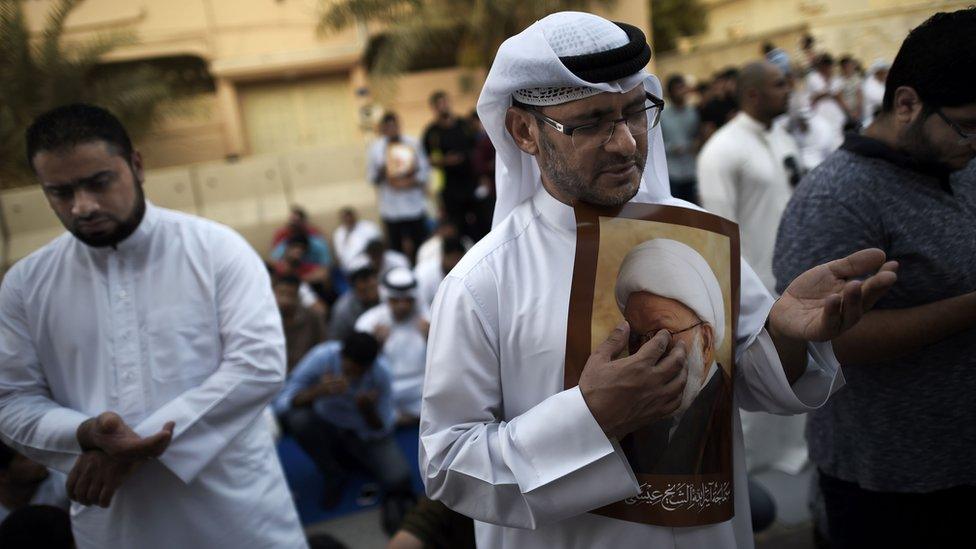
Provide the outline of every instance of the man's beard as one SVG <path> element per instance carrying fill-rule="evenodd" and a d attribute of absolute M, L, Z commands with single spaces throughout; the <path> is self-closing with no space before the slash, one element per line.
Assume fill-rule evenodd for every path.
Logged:
<path fill-rule="evenodd" d="M 133 234 L 143 219 L 146 209 L 144 193 L 141 183 L 134 182 L 136 189 L 135 204 L 131 213 L 125 220 L 108 213 L 100 212 L 85 218 L 75 218 L 68 229 L 75 237 L 87 245 L 93 247 L 100 247 L 115 246 Z M 111 232 L 94 236 L 84 234 L 77 225 L 82 221 L 94 221 L 99 219 L 106 219 L 116 222 L 116 228 Z"/>
<path fill-rule="evenodd" d="M 941 152 L 931 141 L 925 133 L 924 125 L 929 116 L 920 116 L 907 127 L 905 133 L 899 140 L 899 147 L 909 155 L 919 170 L 933 175 L 947 176 L 957 170 L 951 166 L 941 161 L 942 156 Z"/>
<path fill-rule="evenodd" d="M 610 162 L 602 162 L 594 172 L 598 174 L 608 166 L 621 164 L 628 161 L 635 161 L 638 173 L 638 186 L 632 189 L 628 186 L 615 189 L 609 192 L 601 192 L 594 183 L 584 181 L 579 171 L 570 166 L 565 157 L 555 147 L 544 132 L 540 132 L 540 144 L 545 153 L 548 160 L 547 164 L 543 171 L 546 178 L 554 187 L 564 195 L 585 203 L 601 206 L 619 206 L 625 204 L 636 195 L 643 172 L 646 159 L 637 153 L 630 158 L 620 159 Z"/>
<path fill-rule="evenodd" d="M 704 355 L 702 347 L 702 336 L 700 330 L 695 336 L 691 348 L 688 352 L 685 363 L 687 371 L 687 378 L 679 408 L 670 417 L 679 417 L 690 407 L 702 388 L 705 380 L 706 370 L 704 362 Z"/>

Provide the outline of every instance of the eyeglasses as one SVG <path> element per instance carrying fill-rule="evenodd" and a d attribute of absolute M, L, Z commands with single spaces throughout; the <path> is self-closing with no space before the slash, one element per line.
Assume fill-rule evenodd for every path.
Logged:
<path fill-rule="evenodd" d="M 935 113 L 960 136 L 959 145 L 971 144 L 976 143 L 976 132 L 966 132 L 955 122 L 942 112 L 941 108 L 935 109 Z"/>
<path fill-rule="evenodd" d="M 631 353 L 635 352 L 654 336 L 660 330 L 656 330 L 651 332 L 643 333 L 631 331 L 629 339 L 629 350 Z M 669 333 L 672 338 L 677 335 L 695 328 L 705 323 L 705 321 L 701 320 L 696 323 L 681 330 L 672 330 L 664 329 Z"/>
<path fill-rule="evenodd" d="M 539 112 L 533 108 L 522 108 L 535 117 L 558 131 L 571 137 L 574 147 L 578 150 L 587 150 L 601 147 L 609 143 L 618 124 L 625 123 L 633 136 L 645 135 L 658 124 L 665 104 L 664 100 L 655 96 L 649 92 L 645 92 L 646 100 L 642 106 L 621 118 L 576 125 L 569 125 L 561 123 Z"/>

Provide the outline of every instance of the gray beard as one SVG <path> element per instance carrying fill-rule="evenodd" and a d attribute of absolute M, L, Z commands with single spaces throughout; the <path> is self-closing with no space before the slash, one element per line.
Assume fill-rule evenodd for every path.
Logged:
<path fill-rule="evenodd" d="M 704 356 L 702 348 L 702 336 L 700 330 L 695 336 L 691 348 L 688 353 L 685 364 L 688 373 L 685 387 L 682 396 L 681 403 L 677 411 L 673 413 L 671 417 L 680 418 L 684 413 L 692 404 L 704 385 L 705 379 L 705 371 Z M 718 367 L 713 364 L 712 368 Z"/>
<path fill-rule="evenodd" d="M 617 193 L 601 194 L 591 185 L 584 181 L 577 170 L 573 169 L 543 131 L 540 135 L 540 146 L 545 152 L 548 162 L 545 168 L 540 167 L 546 179 L 563 195 L 584 203 L 600 206 L 619 206 L 625 204 L 636 195 L 637 189 L 632 192 L 626 189 Z M 638 171 L 642 175 L 646 159 L 635 154 Z"/>

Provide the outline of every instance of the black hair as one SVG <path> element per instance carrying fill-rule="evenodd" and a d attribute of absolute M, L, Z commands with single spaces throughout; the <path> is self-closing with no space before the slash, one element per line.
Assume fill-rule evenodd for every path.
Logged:
<path fill-rule="evenodd" d="M 6 470 L 10 465 L 13 460 L 17 455 L 15 451 L 2 442 L 0 442 L 0 470 Z"/>
<path fill-rule="evenodd" d="M 447 97 L 446 91 L 440 90 L 435 90 L 429 97 L 429 105 L 433 105 L 440 100 Z"/>
<path fill-rule="evenodd" d="M 381 125 L 384 125 L 390 122 L 397 122 L 398 118 L 397 114 L 391 111 L 392 112 L 387 112 L 381 117 L 380 122 Z"/>
<path fill-rule="evenodd" d="M 801 44 L 802 49 L 809 49 L 813 47 L 815 40 L 813 36 L 809 34 L 806 34 L 802 37 Z"/>
<path fill-rule="evenodd" d="M 370 277 L 373 277 L 377 275 L 376 270 L 369 266 L 365 266 L 350 273 L 349 278 L 350 283 L 355 284 Z"/>
<path fill-rule="evenodd" d="M 373 239 L 367 243 L 365 250 L 368 255 L 371 255 L 379 252 L 385 250 L 385 246 L 382 240 L 378 239 Z"/>
<path fill-rule="evenodd" d="M 815 66 L 819 67 L 822 66 L 834 65 L 834 58 L 828 53 L 824 53 L 818 56 L 817 56 L 814 62 Z"/>
<path fill-rule="evenodd" d="M 922 101 L 933 108 L 944 107 L 953 107 L 976 102 L 976 50 L 973 46 L 973 30 L 976 26 L 976 6 L 953 12 L 939 12 L 908 33 L 889 69 L 881 112 L 889 112 L 893 109 L 894 93 L 900 87 L 905 86 L 913 88 Z"/>
<path fill-rule="evenodd" d="M 75 546 L 68 512 L 63 509 L 49 505 L 28 505 L 10 513 L 0 525 L 0 546 L 9 549 L 34 548 L 41 547 L 51 549 L 69 549 Z"/>
<path fill-rule="evenodd" d="M 673 97 L 673 91 L 677 86 L 685 84 L 686 80 L 682 75 L 678 74 L 674 74 L 669 76 L 667 80 L 666 87 L 668 98 Z"/>
<path fill-rule="evenodd" d="M 355 209 L 349 206 L 343 206 L 339 211 L 340 215 L 344 215 L 348 214 L 351 215 L 355 215 Z"/>
<path fill-rule="evenodd" d="M 92 105 L 80 103 L 74 103 L 55 108 L 36 117 L 26 131 L 26 152 L 28 164 L 33 168 L 33 159 L 39 152 L 64 150 L 78 145 L 102 140 L 129 164 L 133 150 L 129 135 L 120 121 L 106 109 Z"/>
<path fill-rule="evenodd" d="M 764 56 L 769 54 L 769 53 L 775 49 L 775 45 L 771 42 L 767 42 L 769 41 L 763 43 L 761 51 Z"/>
<path fill-rule="evenodd" d="M 345 338 L 342 345 L 341 355 L 358 365 L 364 367 L 370 367 L 374 362 L 379 352 L 379 345 L 377 340 L 370 334 L 361 332 L 355 332 Z"/>
<path fill-rule="evenodd" d="M 840 58 L 839 63 L 842 66 L 850 64 L 855 62 L 854 58 L 850 55 L 845 55 Z"/>
<path fill-rule="evenodd" d="M 308 235 L 304 233 L 298 233 L 293 235 L 289 238 L 287 242 L 287 246 L 300 245 L 307 249 L 311 248 L 310 247 L 310 241 Z"/>
<path fill-rule="evenodd" d="M 445 255 L 451 253 L 457 253 L 464 254 L 466 250 L 462 240 L 458 237 L 447 237 L 442 240 L 442 253 Z"/>
<path fill-rule="evenodd" d="M 307 213 L 303 207 L 296 205 L 292 205 L 290 211 L 299 216 L 303 221 L 309 219 Z"/>
<path fill-rule="evenodd" d="M 282 284 L 292 286 L 296 288 L 300 287 L 302 282 L 300 278 L 292 274 L 282 274 L 274 277 L 272 281 L 272 286 L 276 286 Z"/>
<path fill-rule="evenodd" d="M 723 78 L 731 80 L 737 80 L 739 73 L 739 69 L 735 67 L 729 67 L 723 70 L 721 74 Z"/>

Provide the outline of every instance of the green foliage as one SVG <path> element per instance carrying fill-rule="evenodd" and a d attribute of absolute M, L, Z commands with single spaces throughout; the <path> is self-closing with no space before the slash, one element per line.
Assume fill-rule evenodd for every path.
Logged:
<path fill-rule="evenodd" d="M 105 33 L 83 41 L 65 41 L 65 20 L 83 0 L 60 0 L 50 9 L 42 32 L 32 35 L 23 11 L 24 0 L 0 0 L 0 188 L 19 186 L 31 181 L 30 170 L 24 158 L 24 131 L 37 114 L 63 104 L 79 101 L 93 103 L 107 108 L 119 117 L 134 138 L 147 132 L 162 103 L 178 95 L 172 84 L 151 65 L 138 65 L 127 71 L 116 71 L 108 77 L 93 78 L 93 74 L 104 61 L 105 55 L 122 46 L 136 43 L 135 34 L 125 31 Z"/>
<path fill-rule="evenodd" d="M 704 32 L 707 27 L 707 14 L 701 0 L 650 0 L 654 52 L 664 52 L 676 48 L 678 37 L 691 36 Z"/>
<path fill-rule="evenodd" d="M 449 48 L 455 64 L 463 68 L 474 69 L 489 67 L 500 44 L 507 38 L 519 32 L 535 21 L 553 12 L 567 10 L 584 10 L 596 4 L 609 5 L 615 0 L 337 0 L 325 2 L 318 30 L 325 33 L 337 31 L 361 22 L 376 23 L 382 28 L 383 40 L 377 43 L 371 59 L 370 73 L 379 76 L 391 76 L 405 72 L 418 65 L 422 66 L 425 58 L 442 55 L 445 47 Z"/>

